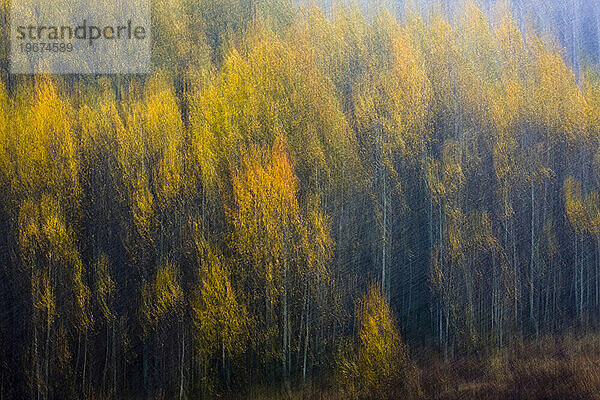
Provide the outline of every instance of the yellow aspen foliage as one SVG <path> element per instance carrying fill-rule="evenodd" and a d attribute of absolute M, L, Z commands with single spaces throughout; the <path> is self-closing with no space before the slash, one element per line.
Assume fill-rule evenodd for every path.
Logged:
<path fill-rule="evenodd" d="M 10 130 L 9 119 L 9 114 L 12 110 L 12 108 L 9 104 L 4 83 L 0 82 L 0 189 L 10 183 L 9 178 L 10 169 L 9 148 L 9 134 Z"/>
<path fill-rule="evenodd" d="M 152 65 L 161 68 L 168 68 L 172 71 L 176 71 L 190 67 L 198 67 L 203 68 L 210 65 L 210 48 L 207 44 L 205 34 L 199 23 L 194 21 L 194 15 L 188 11 L 190 7 L 198 7 L 187 0 L 154 0 L 152 4 L 152 15 L 153 19 L 152 29 L 155 34 L 152 41 Z"/>
<path fill-rule="evenodd" d="M 595 236 L 597 240 L 600 239 L 600 196 L 597 191 L 593 191 L 586 196 L 584 200 L 584 206 L 586 213 L 586 217 L 588 221 L 588 229 L 589 233 Z"/>
<path fill-rule="evenodd" d="M 76 208 L 79 200 L 80 187 L 78 175 L 80 166 L 77 151 L 78 142 L 75 135 L 74 113 L 72 107 L 60 97 L 54 85 L 48 79 L 40 79 L 31 88 L 34 95 L 26 98 L 25 92 L 18 94 L 12 120 L 12 134 L 4 140 L 5 151 L 11 154 L 9 181 L 16 198 L 31 196 L 38 199 L 42 193 L 53 193 L 63 199 L 72 213 Z"/>
<path fill-rule="evenodd" d="M 243 136 L 256 131 L 257 123 L 252 116 L 252 110 L 256 108 L 253 100 L 256 89 L 250 78 L 250 70 L 248 64 L 235 49 L 227 57 L 220 72 L 211 84 L 197 88 L 198 93 L 190 97 L 190 128 L 192 139 L 192 145 L 205 181 L 210 182 L 214 179 L 214 167 L 226 154 L 235 155 L 235 144 L 245 141 Z"/>
<path fill-rule="evenodd" d="M 331 21 L 324 16 L 321 10 L 313 8 L 310 12 L 303 36 L 308 44 L 315 64 L 323 74 L 331 79 L 335 87 L 337 96 L 341 101 L 343 110 L 347 112 L 350 108 L 353 101 L 352 85 L 366 69 L 370 66 L 372 50 L 371 39 L 372 31 L 365 17 L 364 17 L 355 6 L 347 10 L 342 7 L 336 7 Z"/>
<path fill-rule="evenodd" d="M 179 282 L 178 273 L 177 269 L 174 263 L 170 261 L 166 261 L 156 269 L 156 273 L 151 283 L 146 284 L 143 290 L 143 297 L 142 312 L 144 317 L 144 321 L 149 324 L 152 328 L 156 328 L 158 324 L 171 316 L 180 317 L 181 309 L 184 299 L 183 291 Z"/>
<path fill-rule="evenodd" d="M 316 205 L 313 210 L 311 210 L 306 223 L 307 229 L 305 243 L 306 248 L 307 266 L 309 273 L 321 276 L 326 274 L 326 266 L 333 256 L 334 242 L 330 235 L 330 218 L 325 214 L 318 210 Z M 314 268 L 316 271 L 312 272 Z"/>
<path fill-rule="evenodd" d="M 71 316 L 75 328 L 82 331 L 87 331 L 91 326 L 93 322 L 90 305 L 91 293 L 84 281 L 84 269 L 80 254 L 73 239 L 74 233 L 66 224 L 65 216 L 56 200 L 47 195 L 43 195 L 39 204 L 27 199 L 21 206 L 19 218 L 19 237 L 21 257 L 26 267 L 31 270 L 33 295 L 33 302 L 41 302 L 46 313 L 56 309 L 53 298 L 58 282 L 65 282 L 67 286 L 66 296 L 62 299 L 62 303 L 66 308 L 55 311 Z"/>
<path fill-rule="evenodd" d="M 580 181 L 578 181 L 572 177 L 567 177 L 564 182 L 565 207 L 568 218 L 571 225 L 577 234 L 582 234 L 586 232 L 588 227 L 582 191 L 582 185 Z"/>
<path fill-rule="evenodd" d="M 229 40 L 236 32 L 243 33 L 248 25 L 255 13 L 255 9 L 257 2 L 250 2 L 242 0 L 202 0 L 198 2 L 189 2 L 187 6 L 191 9 L 195 11 L 195 16 L 200 23 L 194 27 L 202 31 L 206 41 L 213 53 L 213 60 L 218 61 L 221 57 Z"/>
<path fill-rule="evenodd" d="M 84 269 L 80 254 L 73 239 L 74 235 L 73 230 L 66 226 L 67 222 L 59 204 L 52 198 L 44 196 L 39 206 L 40 232 L 45 245 L 47 261 L 56 268 L 57 272 L 68 279 L 70 294 L 69 299 L 72 307 L 71 311 L 76 323 L 76 328 L 86 332 L 93 322 L 90 306 L 91 293 L 84 281 Z"/>
<path fill-rule="evenodd" d="M 134 182 L 132 182 L 132 191 L 131 196 L 133 217 L 139 234 L 144 238 L 151 239 L 151 230 L 155 208 L 155 204 L 154 197 L 150 191 L 149 184 L 149 179 L 146 170 L 143 169 L 138 172 Z"/>
<path fill-rule="evenodd" d="M 531 24 L 519 0 L 494 6 L 480 1 L 407 0 L 402 15 L 386 11 L 378 0 L 365 5 L 336 4 L 324 12 L 316 6 L 299 7 L 290 0 L 153 0 L 153 62 L 157 68 L 151 75 L 23 76 L 0 76 L 0 265 L 0 316 L 20 317 L 19 324 L 0 324 L 1 342 L 20 345 L 0 357 L 1 390 L 7 397 L 56 398 L 197 398 L 259 395 L 250 384 L 270 389 L 279 383 L 288 396 L 319 374 L 327 374 L 340 341 L 337 365 L 344 398 L 406 398 L 420 391 L 402 336 L 431 345 L 448 359 L 517 344 L 522 338 L 595 325 L 600 302 L 600 76 L 595 65 L 578 65 L 593 43 L 580 36 L 593 17 L 587 4 L 572 10 L 576 25 L 555 24 L 560 42 L 546 40 L 543 32 L 524 34 Z M 8 22 L 9 1 L 0 0 L 0 21 Z M 551 24 L 566 8 L 542 10 Z M 362 287 L 373 278 L 379 286 Z"/>
<path fill-rule="evenodd" d="M 364 136 L 364 140 L 380 140 L 384 157 L 388 159 L 397 153 L 408 159 L 418 159 L 424 152 L 428 139 L 426 125 L 431 93 L 431 87 L 424 68 L 424 63 L 418 49 L 412 45 L 408 32 L 400 27 L 396 21 L 388 14 L 383 14 L 378 20 L 383 38 L 383 42 L 389 44 L 389 70 L 382 66 L 381 74 L 366 79 L 359 89 L 355 111 L 359 134 Z"/>
<path fill-rule="evenodd" d="M 519 128 L 526 114 L 527 100 L 527 78 L 530 69 L 528 53 L 524 43 L 523 37 L 516 22 L 507 6 L 503 5 L 500 21 L 494 31 L 497 40 L 499 65 L 501 73 L 500 81 L 491 84 L 488 90 L 490 113 L 496 132 L 493 147 L 494 170 L 499 183 L 498 191 L 500 195 L 503 206 L 505 225 L 515 212 L 511 200 L 511 191 L 515 190 L 522 178 L 519 171 L 524 169 L 517 140 L 518 136 L 515 131 Z"/>
<path fill-rule="evenodd" d="M 497 42 L 499 58 L 499 62 L 502 73 L 502 77 L 504 81 L 510 81 L 514 80 L 521 81 L 525 78 L 529 64 L 529 60 L 528 51 L 525 44 L 523 36 L 520 31 L 517 22 L 508 8 L 505 8 L 501 13 L 500 21 L 495 28 L 494 32 Z"/>
<path fill-rule="evenodd" d="M 76 327 L 80 332 L 87 333 L 90 328 L 92 328 L 94 321 L 91 309 L 91 292 L 85 281 L 83 264 L 78 254 L 77 253 L 77 258 L 74 259 L 70 268 L 70 283 L 72 294 L 72 300 L 74 316 Z"/>
<path fill-rule="evenodd" d="M 57 330 L 54 345 L 56 348 L 56 353 L 58 360 L 58 364 L 62 371 L 70 371 L 71 367 L 70 363 L 72 360 L 72 355 L 71 351 L 69 347 L 69 339 L 70 339 L 68 330 L 64 324 L 60 324 Z"/>
<path fill-rule="evenodd" d="M 451 117 L 456 111 L 458 103 L 458 94 L 455 88 L 459 80 L 458 75 L 457 66 L 464 62 L 460 54 L 458 46 L 455 39 L 455 32 L 453 27 L 439 15 L 434 15 L 426 26 L 425 34 L 432 39 L 422 41 L 423 51 L 427 73 L 432 87 L 433 99 L 432 106 L 434 115 L 450 121 Z"/>
<path fill-rule="evenodd" d="M 550 45 L 543 43 L 541 39 L 533 37 L 531 49 L 534 60 L 534 81 L 532 95 L 532 103 L 528 111 L 532 114 L 534 120 L 547 129 L 551 139 L 556 140 L 564 139 L 570 142 L 584 138 L 587 133 L 587 123 L 585 119 L 586 107 L 585 98 L 576 81 L 574 73 L 566 64 L 562 56 L 559 52 L 549 49 Z"/>
<path fill-rule="evenodd" d="M 340 183 L 348 180 L 346 170 L 352 167 L 353 146 L 349 128 L 329 82 L 313 65 L 306 49 L 292 47 L 279 39 L 271 32 L 262 28 L 254 30 L 251 37 L 251 46 L 246 58 L 234 48 L 228 55 L 221 70 L 210 85 L 198 94 L 199 98 L 192 101 L 190 116 L 192 136 L 195 141 L 198 155 L 203 154 L 211 161 L 215 159 L 221 167 L 221 171 L 228 169 L 230 163 L 238 164 L 241 160 L 241 149 L 254 145 L 272 146 L 279 134 L 285 136 L 289 150 L 296 160 L 298 176 L 307 177 L 312 187 L 326 188 L 328 183 Z M 339 168 L 345 162 L 347 168 Z M 202 169 L 212 172 L 210 167 Z"/>
<path fill-rule="evenodd" d="M 39 311 L 46 320 L 47 325 L 52 325 L 56 316 L 57 316 L 56 309 L 54 288 L 52 286 L 49 275 L 46 271 L 36 271 L 33 276 L 32 282 L 34 307 Z"/>
<path fill-rule="evenodd" d="M 96 111 L 95 109 L 86 104 L 79 109 L 78 116 L 78 124 L 81 130 L 81 147 L 84 153 L 89 157 L 91 157 L 91 152 L 101 147 L 101 138 L 105 135 L 109 135 L 108 126 L 106 123 L 106 116 L 108 111 L 104 106 L 101 112 Z"/>
<path fill-rule="evenodd" d="M 468 243 L 467 233 L 465 232 L 466 218 L 459 208 L 447 206 L 445 211 L 448 217 L 447 228 L 448 252 L 452 261 L 456 263 L 459 263 L 463 261 L 466 255 L 466 246 Z"/>
<path fill-rule="evenodd" d="M 99 306 L 102 315 L 106 321 L 113 321 L 116 317 L 114 313 L 113 303 L 116 293 L 116 285 L 111 275 L 108 256 L 103 252 L 97 259 L 94 264 L 95 280 L 95 296 Z"/>
<path fill-rule="evenodd" d="M 500 78 L 500 73 L 497 61 L 497 42 L 490 25 L 482 10 L 469 1 L 466 5 L 465 15 L 459 27 L 461 33 L 458 43 L 462 52 L 461 57 L 457 62 L 459 78 L 457 83 L 460 89 L 461 96 L 460 101 L 464 108 L 462 112 L 466 114 L 463 118 L 475 125 L 480 123 L 485 125 L 487 117 L 487 87 L 496 83 Z"/>
<path fill-rule="evenodd" d="M 34 267 L 32 264 L 37 251 L 37 246 L 40 242 L 41 236 L 38 214 L 35 203 L 31 200 L 24 200 L 20 205 L 18 219 L 18 236 L 19 248 L 25 267 L 30 268 Z"/>
<path fill-rule="evenodd" d="M 465 6 L 465 11 L 460 24 L 462 29 L 463 51 L 466 53 L 468 61 L 471 63 L 473 68 L 481 69 L 481 76 L 485 77 L 485 81 L 496 79 L 497 67 L 496 63 L 497 39 L 494 34 L 486 16 L 483 11 L 472 2 L 467 2 Z"/>
<path fill-rule="evenodd" d="M 216 116 L 209 107 L 205 103 L 206 99 L 200 94 L 205 93 L 208 99 L 208 88 L 210 84 L 210 76 L 206 73 L 195 72 L 192 76 L 193 87 L 186 95 L 188 106 L 188 130 L 190 145 L 187 162 L 206 188 L 213 188 L 216 184 L 218 176 L 217 172 L 219 151 L 217 138 L 215 132 L 211 130 L 212 122 Z"/>
<path fill-rule="evenodd" d="M 193 318 L 199 350 L 204 356 L 209 356 L 221 350 L 230 355 L 243 351 L 242 343 L 248 332 L 249 317 L 243 304 L 239 303 L 230 280 L 230 274 L 222 256 L 214 252 L 207 244 L 203 243 L 202 248 L 200 276 L 200 286 L 197 290 L 192 301 Z"/>
<path fill-rule="evenodd" d="M 492 223 L 489 213 L 486 211 L 473 211 L 468 215 L 467 234 L 468 238 L 466 242 L 468 246 L 473 248 L 474 252 L 495 252 L 502 249 L 494 234 Z"/>
<path fill-rule="evenodd" d="M 385 380 L 390 378 L 400 365 L 402 360 L 403 344 L 398 333 L 395 320 L 389 307 L 377 289 L 371 288 L 357 310 L 358 328 L 358 334 L 361 344 L 358 361 L 360 373 L 368 383 L 376 387 L 380 387 L 376 382 L 381 379 Z"/>
<path fill-rule="evenodd" d="M 59 260 L 69 249 L 70 245 L 64 218 L 60 213 L 58 204 L 51 198 L 44 196 L 40 205 L 41 233 L 49 243 L 51 252 L 50 257 L 53 259 Z"/>
<path fill-rule="evenodd" d="M 342 381 L 348 395 L 354 398 L 363 398 L 367 396 L 375 396 L 379 398 L 390 398 L 418 396 L 420 391 L 418 379 L 409 360 L 407 349 L 400 336 L 395 318 L 387 302 L 384 297 L 376 286 L 372 286 L 357 306 L 356 311 L 358 340 L 356 349 L 349 355 L 342 355 L 338 361 L 338 366 Z"/>
<path fill-rule="evenodd" d="M 95 165 L 105 159 L 113 160 L 117 153 L 117 130 L 124 130 L 123 124 L 117 108 L 118 105 L 114 91 L 108 79 L 101 79 L 98 83 L 98 87 L 90 93 L 85 94 L 85 101 L 81 104 L 77 110 L 77 124 L 80 131 L 80 151 L 82 158 L 82 163 L 87 163 L 87 165 Z M 114 174 L 116 171 L 106 171 Z"/>
<path fill-rule="evenodd" d="M 584 75 L 584 89 L 585 101 L 587 105 L 587 119 L 589 122 L 589 128 L 591 132 L 590 139 L 597 142 L 600 141 L 600 74 L 590 68 L 585 70 Z"/>
<path fill-rule="evenodd" d="M 424 164 L 424 171 L 430 196 L 435 204 L 440 205 L 445 197 L 445 188 L 443 183 L 442 178 L 441 166 L 439 161 L 430 157 L 426 157 Z"/>
<path fill-rule="evenodd" d="M 338 318 L 343 312 L 343 306 L 339 297 L 335 295 L 335 288 L 342 282 L 337 280 L 332 269 L 332 262 L 334 255 L 335 243 L 331 235 L 331 218 L 319 209 L 320 200 L 315 196 L 309 200 L 308 210 L 303 212 L 304 218 L 303 225 L 305 226 L 303 234 L 302 245 L 304 256 L 300 270 L 301 284 L 305 285 L 303 302 L 316 301 L 316 310 L 309 311 L 319 319 L 325 320 L 329 317 Z M 320 304 L 327 304 L 327 311 L 323 310 Z"/>
<path fill-rule="evenodd" d="M 233 177 L 233 185 L 235 206 L 229 215 L 234 228 L 234 242 L 237 250 L 259 270 L 259 274 L 267 286 L 267 290 L 278 290 L 282 274 L 283 265 L 294 250 L 293 240 L 298 234 L 296 230 L 301 226 L 299 205 L 296 196 L 299 189 L 299 183 L 281 139 L 278 139 L 271 152 L 265 154 L 257 149 L 245 156 L 242 169 L 239 174 Z M 271 162 L 264 162 L 270 158 Z"/>
<path fill-rule="evenodd" d="M 447 140 L 444 144 L 442 157 L 441 174 L 441 178 L 446 198 L 450 201 L 454 201 L 461 192 L 465 184 L 465 178 L 461 164 L 462 156 L 459 146 L 455 141 Z"/>
<path fill-rule="evenodd" d="M 241 169 L 232 177 L 233 191 L 233 206 L 228 212 L 228 218 L 233 228 L 232 243 L 243 264 L 248 266 L 241 276 L 247 286 L 252 288 L 250 302 L 253 314 L 264 316 L 261 320 L 261 334 L 254 338 L 263 345 L 261 352 L 267 359 L 284 359 L 290 354 L 287 340 L 289 328 L 288 324 L 290 288 L 291 278 L 294 274 L 302 255 L 302 231 L 303 223 L 297 198 L 300 183 L 294 172 L 292 163 L 286 151 L 283 138 L 277 138 L 271 150 L 252 149 L 244 156 Z M 276 339 L 280 334 L 282 346 L 277 345 Z M 281 306 L 281 314 L 277 313 L 278 305 Z M 273 322 L 278 320 L 283 321 L 280 325 Z"/>
<path fill-rule="evenodd" d="M 517 143 L 514 138 L 506 133 L 499 133 L 495 142 L 493 150 L 494 162 L 494 170 L 500 185 L 499 189 L 505 213 L 504 218 L 509 218 L 513 213 L 513 209 L 509 199 L 511 189 L 514 189 L 520 178 L 518 173 L 519 159 L 518 148 Z"/>
<path fill-rule="evenodd" d="M 117 152 L 116 156 L 118 167 L 119 190 L 123 200 L 129 207 L 134 223 L 135 232 L 143 240 L 153 242 L 152 229 L 157 208 L 156 189 L 151 184 L 156 165 L 159 161 L 162 142 L 156 138 L 149 138 L 147 134 L 141 134 L 147 130 L 140 129 L 144 126 L 144 106 L 135 100 L 131 100 L 124 108 L 124 117 L 122 120 L 119 113 L 112 114 L 110 118 L 115 131 Z"/>
<path fill-rule="evenodd" d="M 157 160 L 153 172 L 157 196 L 163 206 L 167 205 L 178 193 L 182 186 L 183 164 L 183 145 L 184 129 L 179 106 L 170 80 L 167 75 L 157 74 L 147 83 L 145 101 L 145 134 L 148 141 L 148 151 L 151 157 L 156 156 Z"/>

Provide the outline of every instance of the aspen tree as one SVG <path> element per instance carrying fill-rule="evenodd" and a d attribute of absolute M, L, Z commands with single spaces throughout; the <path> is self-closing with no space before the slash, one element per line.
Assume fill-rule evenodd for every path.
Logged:
<path fill-rule="evenodd" d="M 239 302 L 230 280 L 230 274 L 221 255 L 216 254 L 206 243 L 202 243 L 202 268 L 200 272 L 200 285 L 195 295 L 192 305 L 197 344 L 203 359 L 208 360 L 216 355 L 220 359 L 222 378 L 229 392 L 231 381 L 229 359 L 243 352 L 242 344 L 246 342 L 250 320 L 244 305 Z M 207 375 L 204 380 L 211 379 Z"/>
<path fill-rule="evenodd" d="M 289 322 L 290 280 L 296 256 L 294 249 L 298 247 L 299 234 L 297 230 L 301 225 L 299 210 L 296 196 L 298 191 L 298 180 L 293 170 L 282 139 L 278 139 L 272 149 L 272 162 L 263 165 L 261 161 L 266 155 L 261 155 L 259 151 L 246 157 L 242 172 L 233 179 L 235 205 L 230 215 L 234 230 L 234 243 L 241 255 L 246 257 L 254 271 L 253 286 L 264 294 L 264 308 L 255 302 L 254 312 L 262 316 L 267 341 L 272 342 L 274 333 L 280 335 L 281 345 L 276 347 L 276 357 L 281 359 L 282 381 L 287 392 L 291 392 L 289 380 L 288 359 L 291 355 L 289 344 Z M 273 324 L 278 319 L 280 320 L 279 331 L 273 331 Z M 276 307 L 279 303 L 282 312 L 277 314 Z"/>
<path fill-rule="evenodd" d="M 394 315 L 379 288 L 372 286 L 357 305 L 358 337 L 356 352 L 349 357 L 338 360 L 338 364 L 343 384 L 355 388 L 356 392 L 347 394 L 359 398 L 366 396 L 376 395 L 381 398 L 392 398 L 396 396 L 406 396 L 410 397 L 418 394 L 419 390 L 418 385 L 411 373 L 411 367 L 405 345 L 400 337 Z"/>

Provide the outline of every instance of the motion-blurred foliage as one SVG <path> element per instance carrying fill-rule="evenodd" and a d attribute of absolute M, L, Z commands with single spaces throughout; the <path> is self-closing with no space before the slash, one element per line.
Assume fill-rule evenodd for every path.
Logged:
<path fill-rule="evenodd" d="M 554 42 L 528 30 L 505 3 L 493 17 L 470 3 L 457 18 L 448 19 L 435 6 L 431 12 L 336 6 L 326 12 L 280 0 L 153 0 L 153 73 L 149 76 L 9 76 L 1 63 L 0 101 L 0 393 L 17 398 L 209 398 L 235 393 L 256 398 L 261 387 L 283 396 L 333 376 L 339 393 L 360 398 L 421 397 L 420 376 L 409 355 L 428 347 L 446 359 L 509 346 L 527 336 L 596 328 L 600 320 L 600 75 L 593 63 L 574 64 Z M 8 6 L 0 2 L 0 34 L 5 33 Z"/>

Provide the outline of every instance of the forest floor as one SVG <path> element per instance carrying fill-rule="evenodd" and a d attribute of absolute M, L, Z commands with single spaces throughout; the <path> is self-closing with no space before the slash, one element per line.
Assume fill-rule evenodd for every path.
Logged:
<path fill-rule="evenodd" d="M 528 343 L 515 344 L 487 355 L 470 357 L 450 362 L 432 362 L 421 365 L 421 386 L 427 399 L 445 400 L 492 399 L 558 399 L 600 399 L 600 335 L 589 335 L 574 337 L 570 335 L 543 337 Z"/>
<path fill-rule="evenodd" d="M 437 400 L 496 400 L 512 399 L 541 400 L 600 399 L 600 335 L 587 335 L 576 337 L 569 335 L 540 337 L 524 343 L 513 344 L 503 349 L 483 355 L 470 356 L 446 362 L 434 356 L 415 357 L 420 369 L 421 395 L 414 398 Z M 295 393 L 293 399 L 343 400 L 348 397 L 337 392 L 328 382 L 318 389 Z M 269 399 L 282 398 L 276 395 L 264 397 Z"/>

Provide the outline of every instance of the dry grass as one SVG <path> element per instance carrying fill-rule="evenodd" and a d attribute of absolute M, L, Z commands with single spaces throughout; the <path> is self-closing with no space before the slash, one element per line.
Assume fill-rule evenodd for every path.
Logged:
<path fill-rule="evenodd" d="M 391 394 L 387 398 L 394 399 L 415 398 L 437 400 L 576 400 L 600 400 L 600 335 L 589 335 L 578 337 L 567 335 L 560 338 L 549 336 L 527 343 L 516 343 L 504 349 L 479 357 L 467 357 L 449 362 L 445 362 L 435 355 L 420 356 L 419 361 L 420 375 L 412 377 L 420 382 L 421 393 L 410 396 L 403 395 L 399 397 Z M 338 388 L 333 379 L 322 378 L 314 380 L 302 390 L 295 390 L 291 400 L 348 400 L 348 395 Z M 231 394 L 220 397 L 227 400 L 271 400 L 288 398 L 283 388 L 259 388 L 255 387 L 244 394 Z M 373 395 L 371 399 L 382 400 L 381 394 Z M 91 398 L 101 400 L 101 395 Z M 405 382 L 398 387 L 406 387 Z"/>
<path fill-rule="evenodd" d="M 435 362 L 423 369 L 423 387 L 427 390 L 426 398 L 443 400 L 458 399 L 527 399 L 531 400 L 574 399 L 600 399 L 600 335 L 587 335 L 577 338 L 568 335 L 559 340 L 552 337 L 543 338 L 533 343 L 514 345 L 490 355 L 479 358 L 470 358 L 450 363 Z"/>
<path fill-rule="evenodd" d="M 420 385 L 423 391 L 421 399 L 444 400 L 509 400 L 513 399 L 540 400 L 588 400 L 600 399 L 600 335 L 589 335 L 578 337 L 567 335 L 560 338 L 544 337 L 529 343 L 519 343 L 481 357 L 467 357 L 450 362 L 443 362 L 439 357 L 431 355 L 420 357 Z M 328 384 L 296 393 L 295 399 L 341 400 L 346 398 Z"/>

